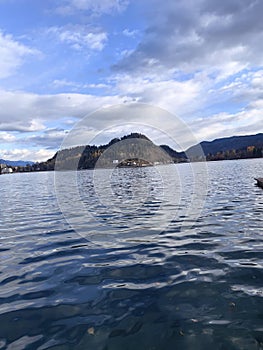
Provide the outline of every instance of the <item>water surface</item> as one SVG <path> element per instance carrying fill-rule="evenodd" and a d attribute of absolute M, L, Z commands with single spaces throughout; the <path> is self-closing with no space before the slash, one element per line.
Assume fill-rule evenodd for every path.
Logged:
<path fill-rule="evenodd" d="M 77 174 L 77 185 L 82 208 L 81 212 L 67 183 L 70 176 L 68 172 L 60 188 L 54 189 L 54 172 L 0 175 L 1 194 L 0 285 L 0 349 L 97 349 L 101 350 L 146 349 L 261 349 L 263 345 L 263 190 L 255 186 L 254 177 L 262 177 L 262 159 L 213 162 L 207 163 L 208 175 L 207 195 L 204 201 L 206 174 L 202 166 L 195 171 L 203 176 L 203 184 L 198 180 L 195 185 L 197 196 L 195 209 L 191 203 L 194 177 L 188 164 L 172 165 L 156 172 L 153 168 L 121 169 L 111 174 L 110 181 L 107 170 L 99 170 L 94 181 L 94 171 L 82 171 Z M 58 192 L 65 188 L 64 205 L 57 201 Z"/>

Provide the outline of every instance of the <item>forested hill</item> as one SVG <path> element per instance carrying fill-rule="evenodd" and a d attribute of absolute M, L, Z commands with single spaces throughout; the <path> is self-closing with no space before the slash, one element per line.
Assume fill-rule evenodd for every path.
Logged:
<path fill-rule="evenodd" d="M 59 169 L 65 170 L 76 169 L 92 169 L 96 166 L 103 167 L 127 166 L 143 166 L 159 164 L 177 163 L 189 161 L 217 160 L 232 159 L 259 158 L 263 156 L 263 132 L 256 135 L 236 136 L 218 139 L 209 142 L 205 141 L 191 147 L 185 152 L 178 152 L 166 145 L 157 146 L 148 138 L 144 135 L 139 133 L 133 133 L 119 138 L 114 138 L 108 144 L 99 146 L 93 145 L 78 146 L 73 148 L 60 150 L 50 159 L 44 162 L 36 163 L 32 165 L 13 167 L 13 171 L 41 171 Z M 203 157 L 201 153 L 201 147 L 203 151 Z"/>
<path fill-rule="evenodd" d="M 204 141 L 196 145 L 189 148 L 186 152 L 187 157 L 194 159 L 200 156 L 200 145 L 207 160 L 235 159 L 248 158 L 258 157 L 262 157 L 263 143 L 263 132 L 255 135 L 235 136 L 224 138 L 216 139 L 212 141 Z"/>
<path fill-rule="evenodd" d="M 142 166 L 158 164 L 166 164 L 176 162 L 183 162 L 187 160 L 183 152 L 180 153 L 173 150 L 167 146 L 157 146 L 148 138 L 144 135 L 139 133 L 132 133 L 121 138 L 113 138 L 108 144 L 99 146 L 91 145 L 73 147 L 73 148 L 61 150 L 56 153 L 53 158 L 49 159 L 48 161 L 37 164 L 38 170 L 53 170 L 55 167 L 59 170 L 82 169 L 93 169 L 95 166 L 102 167 L 120 166 Z"/>

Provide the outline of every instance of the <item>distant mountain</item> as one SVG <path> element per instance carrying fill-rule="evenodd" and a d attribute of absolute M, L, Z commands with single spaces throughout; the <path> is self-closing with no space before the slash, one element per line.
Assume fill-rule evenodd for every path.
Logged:
<path fill-rule="evenodd" d="M 121 138 L 115 138 L 105 145 L 97 146 L 92 146 L 88 145 L 75 147 L 58 151 L 52 158 L 45 162 L 40 163 L 36 165 L 39 170 L 53 170 L 56 164 L 56 169 L 62 170 L 79 169 L 91 169 L 95 167 L 99 167 L 132 166 L 142 166 L 158 164 L 166 164 L 174 162 L 182 162 L 186 160 L 184 155 L 173 150 L 168 146 L 157 146 L 148 138 L 144 135 L 139 133 L 131 133 L 130 135 L 126 135 Z"/>
<path fill-rule="evenodd" d="M 216 160 L 250 158 L 262 157 L 263 143 L 263 133 L 255 135 L 241 136 L 236 136 L 218 139 L 210 142 L 206 141 L 191 147 L 185 152 L 178 152 L 167 145 L 163 145 L 157 146 L 148 138 L 144 135 L 139 133 L 131 133 L 130 135 L 126 135 L 121 138 L 114 138 L 108 144 L 99 146 L 81 146 L 63 150 L 56 153 L 53 158 L 44 163 L 38 165 L 38 167 L 48 170 L 53 170 L 56 163 L 56 169 L 91 169 L 95 167 L 113 167 L 120 162 L 119 166 L 142 166 L 158 164 L 167 164 L 172 162 L 176 163 L 190 161 Z"/>
<path fill-rule="evenodd" d="M 171 148 L 170 146 L 166 145 L 161 145 L 158 147 L 162 148 L 162 150 L 166 152 L 171 158 L 176 159 L 186 159 L 186 156 L 184 152 L 178 152 Z"/>
<path fill-rule="evenodd" d="M 21 160 L 15 161 L 0 159 L 0 164 L 5 164 L 9 166 L 27 166 L 29 163 L 29 165 L 33 165 L 35 163 L 31 161 L 23 161 Z"/>
<path fill-rule="evenodd" d="M 189 148 L 186 152 L 187 157 L 193 159 L 196 157 L 200 156 L 200 145 L 202 149 L 204 154 L 208 160 L 231 159 L 245 158 L 258 157 L 262 157 L 263 141 L 263 132 L 255 135 L 235 136 L 217 139 L 210 141 L 204 141 L 199 144 L 193 146 Z"/>
<path fill-rule="evenodd" d="M 17 171 L 44 171 L 57 169 L 61 170 L 92 169 L 96 166 L 101 168 L 129 166 L 133 167 L 142 166 L 149 166 L 157 164 L 161 164 L 178 163 L 190 161 L 217 160 L 233 159 L 256 158 L 263 157 L 263 132 L 256 135 L 236 136 L 218 139 L 211 141 L 204 141 L 190 148 L 184 152 L 177 152 L 167 145 L 157 146 L 148 138 L 144 135 L 139 133 L 132 133 L 121 138 L 114 138 L 108 144 L 99 146 L 89 145 L 79 146 L 61 150 L 55 153 L 53 157 L 44 162 L 37 163 L 21 161 L 11 161 L 0 159 L 0 162 L 12 166 L 21 166 Z"/>

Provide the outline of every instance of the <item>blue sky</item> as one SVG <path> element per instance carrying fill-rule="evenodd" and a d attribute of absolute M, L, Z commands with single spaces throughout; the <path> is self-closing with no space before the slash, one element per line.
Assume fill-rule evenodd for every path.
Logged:
<path fill-rule="evenodd" d="M 219 1 L 203 0 L 169 0 L 165 2 L 160 0 L 97 0 L 0 0 L 0 158 L 42 161 L 53 155 L 75 124 L 91 113 L 110 106 L 144 103 L 165 109 L 188 126 L 194 135 L 194 140 L 210 140 L 224 136 L 251 134 L 263 131 L 262 113 L 263 101 L 263 52 L 260 44 L 263 40 L 263 23 L 261 19 L 263 4 L 262 0 L 223 0 Z M 129 131 L 133 121 L 130 113 L 122 113 L 122 127 L 116 127 L 119 119 L 113 115 L 107 126 L 105 137 L 101 137 L 104 115 L 96 112 L 96 117 L 88 117 L 89 140 L 100 134 L 100 140 L 108 142 L 110 138 Z M 154 124 L 161 131 L 171 128 L 171 117 Z M 135 119 L 145 125 L 153 125 L 152 115 L 143 115 Z M 138 124 L 139 131 L 148 133 L 148 137 L 154 137 L 154 132 Z M 160 138 L 160 142 L 165 143 L 165 138 Z"/>

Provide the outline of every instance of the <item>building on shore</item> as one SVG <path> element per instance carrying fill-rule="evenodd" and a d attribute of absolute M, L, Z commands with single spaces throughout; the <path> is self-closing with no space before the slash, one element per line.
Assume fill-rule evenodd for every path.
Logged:
<path fill-rule="evenodd" d="M 13 169 L 4 164 L 0 164 L 0 174 L 8 174 L 13 173 Z"/>

